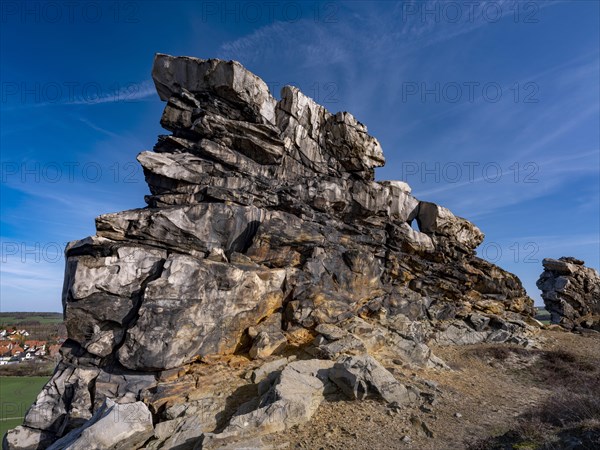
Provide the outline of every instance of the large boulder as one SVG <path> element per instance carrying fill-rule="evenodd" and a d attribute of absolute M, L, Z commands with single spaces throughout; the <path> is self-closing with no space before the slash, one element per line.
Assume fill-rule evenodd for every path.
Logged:
<path fill-rule="evenodd" d="M 154 433 L 151 414 L 146 405 L 142 402 L 123 404 L 117 404 L 108 398 L 90 419 L 81 427 L 72 431 L 47 448 L 50 450 L 126 450 L 142 446 Z"/>
<path fill-rule="evenodd" d="M 420 202 L 417 220 L 420 231 L 429 234 L 452 237 L 459 243 L 471 250 L 477 247 L 483 241 L 484 237 L 483 233 L 474 225 L 463 218 L 457 217 L 448 209 L 430 202 Z"/>
<path fill-rule="evenodd" d="M 18 448 L 24 450 L 42 450 L 47 448 L 56 439 L 54 434 L 49 432 L 31 428 L 24 426 L 18 426 L 10 431 L 3 437 L 3 448 Z"/>
<path fill-rule="evenodd" d="M 419 394 L 414 389 L 408 388 L 395 379 L 393 375 L 371 356 L 367 355 L 349 356 L 340 358 L 329 372 L 330 379 L 349 397 L 355 399 L 362 399 L 371 394 L 375 394 L 387 402 L 399 406 L 418 402 Z"/>
<path fill-rule="evenodd" d="M 273 123 L 276 101 L 271 95 L 265 82 L 247 70 L 239 63 L 235 61 L 225 61 L 214 59 L 204 60 L 188 57 L 175 57 L 164 54 L 157 54 L 153 63 L 152 76 L 161 100 L 166 101 L 175 96 L 181 95 L 183 88 L 193 94 L 200 95 L 205 92 L 215 92 L 221 101 L 231 104 L 233 110 L 246 110 L 246 119 L 252 118 L 261 123 Z"/>
<path fill-rule="evenodd" d="M 220 434 L 206 434 L 203 443 L 203 448 L 213 448 L 218 447 L 228 442 L 251 436 L 258 436 L 284 430 L 307 421 L 311 418 L 324 398 L 324 394 L 336 389 L 328 377 L 330 369 L 334 366 L 334 361 L 320 360 L 294 361 L 287 365 L 275 379 L 271 387 L 260 397 L 242 405 L 234 415 L 225 429 Z"/>
<path fill-rule="evenodd" d="M 537 286 L 541 290 L 546 309 L 550 312 L 552 322 L 563 326 L 568 329 L 585 328 L 600 331 L 600 274 L 596 270 L 585 266 L 584 261 L 571 257 L 562 257 L 558 259 L 547 258 L 543 260 L 544 271 L 537 282 Z"/>

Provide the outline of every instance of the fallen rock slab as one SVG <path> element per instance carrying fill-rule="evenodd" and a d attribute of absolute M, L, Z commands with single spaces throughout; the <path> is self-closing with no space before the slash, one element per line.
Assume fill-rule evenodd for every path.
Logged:
<path fill-rule="evenodd" d="M 416 402 L 420 396 L 414 388 L 408 388 L 395 379 L 392 374 L 370 355 L 361 355 L 359 356 L 345 356 L 340 358 L 329 372 L 329 378 L 349 397 L 355 399 L 363 399 L 372 393 L 378 396 L 388 403 L 401 406 Z"/>
<path fill-rule="evenodd" d="M 231 419 L 227 427 L 219 434 L 205 434 L 202 448 L 215 448 L 243 437 L 263 435 L 281 431 L 309 420 L 322 402 L 327 391 L 336 390 L 329 378 L 329 371 L 334 365 L 333 361 L 312 359 L 314 360 L 295 361 L 289 364 L 283 369 L 270 389 L 258 399 L 253 400 L 241 406 L 238 411 Z"/>
<path fill-rule="evenodd" d="M 51 445 L 47 450 L 126 450 L 138 448 L 145 442 L 152 437 L 154 433 L 151 414 L 146 405 L 142 402 L 118 404 L 108 398 L 92 418 L 81 427 L 72 431 Z"/>

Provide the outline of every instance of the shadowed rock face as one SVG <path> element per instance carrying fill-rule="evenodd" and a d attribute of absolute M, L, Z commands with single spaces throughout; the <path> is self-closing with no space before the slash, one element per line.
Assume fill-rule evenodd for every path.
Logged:
<path fill-rule="evenodd" d="M 537 286 L 541 290 L 546 309 L 550 312 L 552 322 L 559 324 L 568 329 L 588 328 L 600 331 L 600 275 L 596 270 L 584 266 L 584 261 L 571 257 L 562 257 L 557 260 L 549 258 L 543 260 L 544 271 L 537 282 Z"/>
<path fill-rule="evenodd" d="M 252 358 L 265 358 L 286 346 L 286 337 L 307 329 L 315 336 L 328 325 L 339 326 L 339 333 L 329 333 L 314 345 L 328 359 L 351 352 L 387 350 L 412 364 L 442 366 L 425 344 L 433 337 L 442 342 L 505 341 L 525 325 L 518 319 L 533 313 L 532 302 L 515 276 L 475 256 L 475 248 L 483 241 L 483 233 L 473 224 L 438 205 L 416 199 L 406 183 L 399 181 L 375 181 L 374 169 L 385 164 L 381 146 L 364 125 L 347 112 L 331 113 L 293 87 L 283 87 L 280 101 L 273 97 L 264 82 L 237 62 L 156 55 L 152 75 L 161 99 L 167 102 L 160 123 L 172 134 L 160 136 L 153 150 L 138 155 L 150 190 L 146 208 L 102 215 L 96 221 L 97 235 L 71 243 L 67 249 L 63 303 L 69 336 L 55 374 L 25 418 L 24 425 L 7 436 L 8 448 L 25 448 L 33 442 L 52 442 L 91 420 L 108 399 L 121 405 L 159 396 L 167 389 L 160 383 L 184 366 L 247 351 Z M 345 363 L 335 369 L 359 380 L 370 379 L 376 363 Z M 387 382 L 386 374 L 377 369 L 377 378 Z M 160 410 L 153 419 L 161 421 Z"/>

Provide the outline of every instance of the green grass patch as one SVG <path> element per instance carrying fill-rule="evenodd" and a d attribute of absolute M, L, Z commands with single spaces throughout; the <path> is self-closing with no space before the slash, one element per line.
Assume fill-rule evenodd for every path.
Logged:
<path fill-rule="evenodd" d="M 6 431 L 21 424 L 26 411 L 33 403 L 44 385 L 49 379 L 49 377 L 14 377 L 0 377 L 0 436 L 4 435 Z"/>
<path fill-rule="evenodd" d="M 551 323 L 551 314 L 543 307 L 536 307 L 535 309 L 536 311 L 535 318 L 544 324 L 547 325 Z"/>
<path fill-rule="evenodd" d="M 33 323 L 44 324 L 54 324 L 63 322 L 63 317 L 62 313 L 21 313 L 5 312 L 0 314 L 0 326 L 2 327 L 20 325 L 24 325 Z"/>

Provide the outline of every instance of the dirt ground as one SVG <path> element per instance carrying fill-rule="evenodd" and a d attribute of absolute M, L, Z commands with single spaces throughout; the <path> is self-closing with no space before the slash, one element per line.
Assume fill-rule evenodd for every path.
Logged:
<path fill-rule="evenodd" d="M 535 441 L 498 447 L 484 440 L 494 436 L 500 436 L 511 430 L 537 426 L 531 417 L 537 411 L 544 412 L 561 392 L 583 389 L 583 395 L 600 385 L 595 381 L 600 380 L 600 335 L 581 335 L 558 331 L 543 330 L 538 337 L 540 349 L 528 350 L 505 344 L 486 344 L 457 347 L 433 347 L 434 352 L 450 366 L 452 370 L 411 370 L 395 365 L 390 361 L 385 364 L 397 378 L 420 389 L 423 401 L 421 406 L 394 411 L 378 400 L 349 401 L 339 397 L 329 397 L 309 423 L 264 439 L 264 443 L 279 447 L 311 449 L 397 449 L 440 450 L 474 448 L 481 449 L 488 448 L 600 448 L 591 444 L 569 447 L 565 443 L 538 445 Z M 590 392 L 594 408 L 598 408 L 600 392 Z M 599 410 L 587 408 L 586 414 L 596 416 Z M 600 416 L 586 421 L 599 425 Z M 561 430 L 554 425 L 553 431 Z"/>

